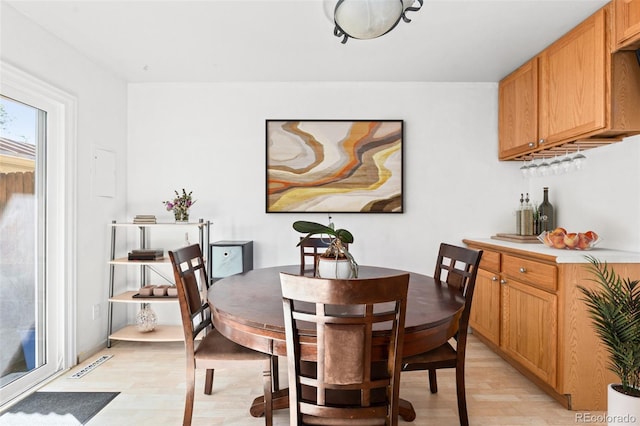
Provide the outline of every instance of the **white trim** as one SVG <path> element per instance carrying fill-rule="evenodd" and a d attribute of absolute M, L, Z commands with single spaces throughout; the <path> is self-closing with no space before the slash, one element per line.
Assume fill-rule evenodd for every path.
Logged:
<path fill-rule="evenodd" d="M 64 344 L 57 348 L 55 356 L 48 365 L 55 369 L 37 369 L 29 375 L 37 380 L 44 380 L 57 371 L 66 369 L 74 365 L 76 357 L 76 279 L 77 275 L 76 250 L 77 243 L 76 239 L 77 191 L 76 132 L 77 98 L 5 62 L 0 60 L 0 91 L 3 95 L 8 96 L 48 112 L 47 137 L 49 141 L 63 141 L 64 143 L 48 143 L 47 156 L 49 167 L 47 174 L 52 173 L 53 179 L 47 185 L 48 202 L 47 255 L 47 275 L 61 285 L 56 286 L 59 291 L 52 295 L 57 308 L 55 318 L 48 318 L 49 332 L 48 338 Z M 27 381 L 19 379 L 1 389 L 0 402 L 6 401 L 12 392 L 12 384 L 16 390 Z"/>

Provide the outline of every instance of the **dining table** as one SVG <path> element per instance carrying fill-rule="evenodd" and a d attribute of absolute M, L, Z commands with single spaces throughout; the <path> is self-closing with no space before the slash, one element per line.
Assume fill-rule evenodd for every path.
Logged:
<path fill-rule="evenodd" d="M 211 284 L 207 292 L 207 298 L 211 307 L 213 323 L 216 329 L 227 338 L 239 344 L 264 353 L 279 356 L 287 356 L 282 296 L 280 285 L 280 272 L 299 275 L 300 265 L 288 265 L 255 269 L 220 279 Z M 403 350 L 403 356 L 410 356 L 431 350 L 445 343 L 456 333 L 465 302 L 460 292 L 449 288 L 445 283 L 437 282 L 432 276 L 396 269 L 371 266 L 359 266 L 358 278 L 374 278 L 410 273 Z M 273 409 L 288 408 L 288 389 L 275 388 L 273 395 Z M 413 421 L 417 415 L 410 401 L 400 399 L 400 416 L 406 421 Z M 264 414 L 263 396 L 254 399 L 250 412 L 252 416 L 258 417 Z M 379 336 L 390 335 L 390 329 L 375 330 Z M 384 353 L 384 348 L 374 348 L 374 353 Z M 379 345 L 384 345 L 384 339 L 376 339 Z"/>

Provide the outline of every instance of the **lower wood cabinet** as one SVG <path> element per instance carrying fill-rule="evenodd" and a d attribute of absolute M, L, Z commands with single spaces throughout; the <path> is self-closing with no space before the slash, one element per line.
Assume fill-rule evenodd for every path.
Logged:
<path fill-rule="evenodd" d="M 543 250 L 516 248 L 512 245 L 503 246 L 485 241 L 463 240 L 468 247 L 484 250 L 477 278 L 471 312 L 470 324 L 473 334 L 546 392 L 568 409 L 602 411 L 607 409 L 607 384 L 620 382 L 618 378 L 608 370 L 608 353 L 596 334 L 578 286 L 595 286 L 581 252 L 576 255 L 577 263 L 556 263 L 556 257 Z M 623 277 L 640 278 L 640 263 L 608 263 Z M 599 256 L 606 256 L 605 251 L 599 251 Z"/>
<path fill-rule="evenodd" d="M 473 330 L 498 348 L 549 386 L 556 387 L 557 359 L 557 340 L 558 316 L 556 289 L 556 267 L 550 264 L 489 250 L 484 247 L 483 259 L 487 262 L 482 262 L 477 276 L 470 321 Z"/>
<path fill-rule="evenodd" d="M 515 360 L 546 383 L 555 388 L 556 384 L 557 362 L 557 296 L 553 294 L 514 280 L 505 279 L 501 287 L 502 306 L 501 339 L 500 347 Z"/>
<path fill-rule="evenodd" d="M 470 318 L 470 324 L 473 330 L 480 333 L 494 344 L 500 346 L 501 294 L 499 274 L 483 269 L 479 269 L 476 281 Z"/>

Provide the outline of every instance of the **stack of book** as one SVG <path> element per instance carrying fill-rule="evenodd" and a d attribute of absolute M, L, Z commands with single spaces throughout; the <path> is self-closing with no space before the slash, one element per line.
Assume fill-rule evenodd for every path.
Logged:
<path fill-rule="evenodd" d="M 164 249 L 135 249 L 128 253 L 128 260 L 137 260 L 141 261 L 142 260 L 147 261 L 160 260 L 164 258 Z"/>
<path fill-rule="evenodd" d="M 133 223 L 138 224 L 153 224 L 157 223 L 155 215 L 136 215 L 133 220 Z"/>

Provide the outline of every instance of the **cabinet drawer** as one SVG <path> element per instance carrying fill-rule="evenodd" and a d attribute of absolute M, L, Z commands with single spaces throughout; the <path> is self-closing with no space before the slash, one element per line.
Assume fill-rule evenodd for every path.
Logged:
<path fill-rule="evenodd" d="M 557 291 L 557 270 L 556 266 L 509 255 L 504 255 L 503 260 L 503 272 L 508 277 L 553 292 Z"/>
<path fill-rule="evenodd" d="M 487 250 L 483 250 L 483 252 L 480 263 L 479 267 L 485 270 L 498 273 L 500 270 L 500 258 L 501 254 L 497 252 Z"/>

